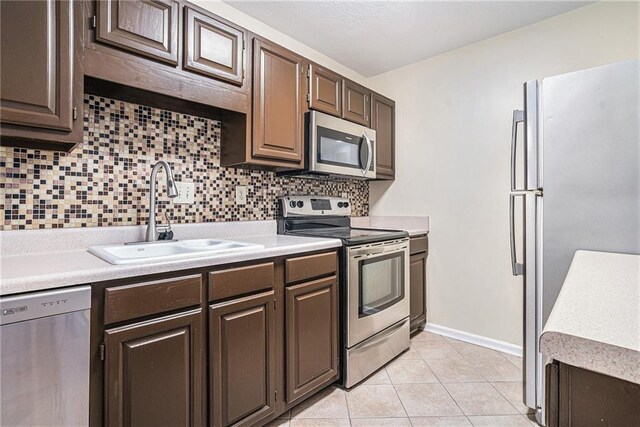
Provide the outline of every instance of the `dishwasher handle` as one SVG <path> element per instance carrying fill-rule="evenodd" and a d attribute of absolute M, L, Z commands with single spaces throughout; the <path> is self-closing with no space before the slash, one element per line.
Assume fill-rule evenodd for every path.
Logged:
<path fill-rule="evenodd" d="M 64 288 L 25 294 L 13 295 L 5 297 L 0 297 L 0 325 L 4 325 L 73 312 L 85 310 L 91 308 L 91 286 L 76 286 L 78 287 Z"/>

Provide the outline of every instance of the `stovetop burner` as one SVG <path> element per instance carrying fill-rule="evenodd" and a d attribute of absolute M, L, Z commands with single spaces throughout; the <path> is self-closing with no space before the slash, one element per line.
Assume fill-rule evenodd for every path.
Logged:
<path fill-rule="evenodd" d="M 291 196 L 280 199 L 280 217 L 278 221 L 278 233 L 285 234 L 312 237 L 334 238 L 341 239 L 344 245 L 350 246 L 402 238 L 409 236 L 406 231 L 398 230 L 388 230 L 350 227 L 350 218 L 351 210 L 349 201 L 345 198 L 313 196 Z"/>

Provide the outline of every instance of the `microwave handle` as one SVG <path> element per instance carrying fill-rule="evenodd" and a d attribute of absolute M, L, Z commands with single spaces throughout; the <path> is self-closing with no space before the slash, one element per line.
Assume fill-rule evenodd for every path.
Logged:
<path fill-rule="evenodd" d="M 372 164 L 373 158 L 373 147 L 371 141 L 365 131 L 362 136 L 363 136 L 366 142 L 367 146 L 367 154 L 368 152 L 366 165 L 363 171 L 363 175 L 367 173 L 370 169 Z"/>

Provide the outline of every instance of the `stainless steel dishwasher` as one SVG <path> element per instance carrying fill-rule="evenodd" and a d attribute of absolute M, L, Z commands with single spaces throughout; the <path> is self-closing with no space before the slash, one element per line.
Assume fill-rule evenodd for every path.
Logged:
<path fill-rule="evenodd" d="M 6 297 L 0 297 L 0 426 L 87 426 L 89 418 L 89 348 L 91 291 L 89 285 Z"/>

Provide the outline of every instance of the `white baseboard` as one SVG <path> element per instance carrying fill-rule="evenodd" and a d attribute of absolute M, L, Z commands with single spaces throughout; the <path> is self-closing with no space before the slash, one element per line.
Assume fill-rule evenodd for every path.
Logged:
<path fill-rule="evenodd" d="M 431 323 L 427 323 L 423 329 L 427 331 L 473 344 L 485 347 L 513 355 L 522 357 L 522 347 L 517 345 L 494 339 L 451 328 Z"/>

